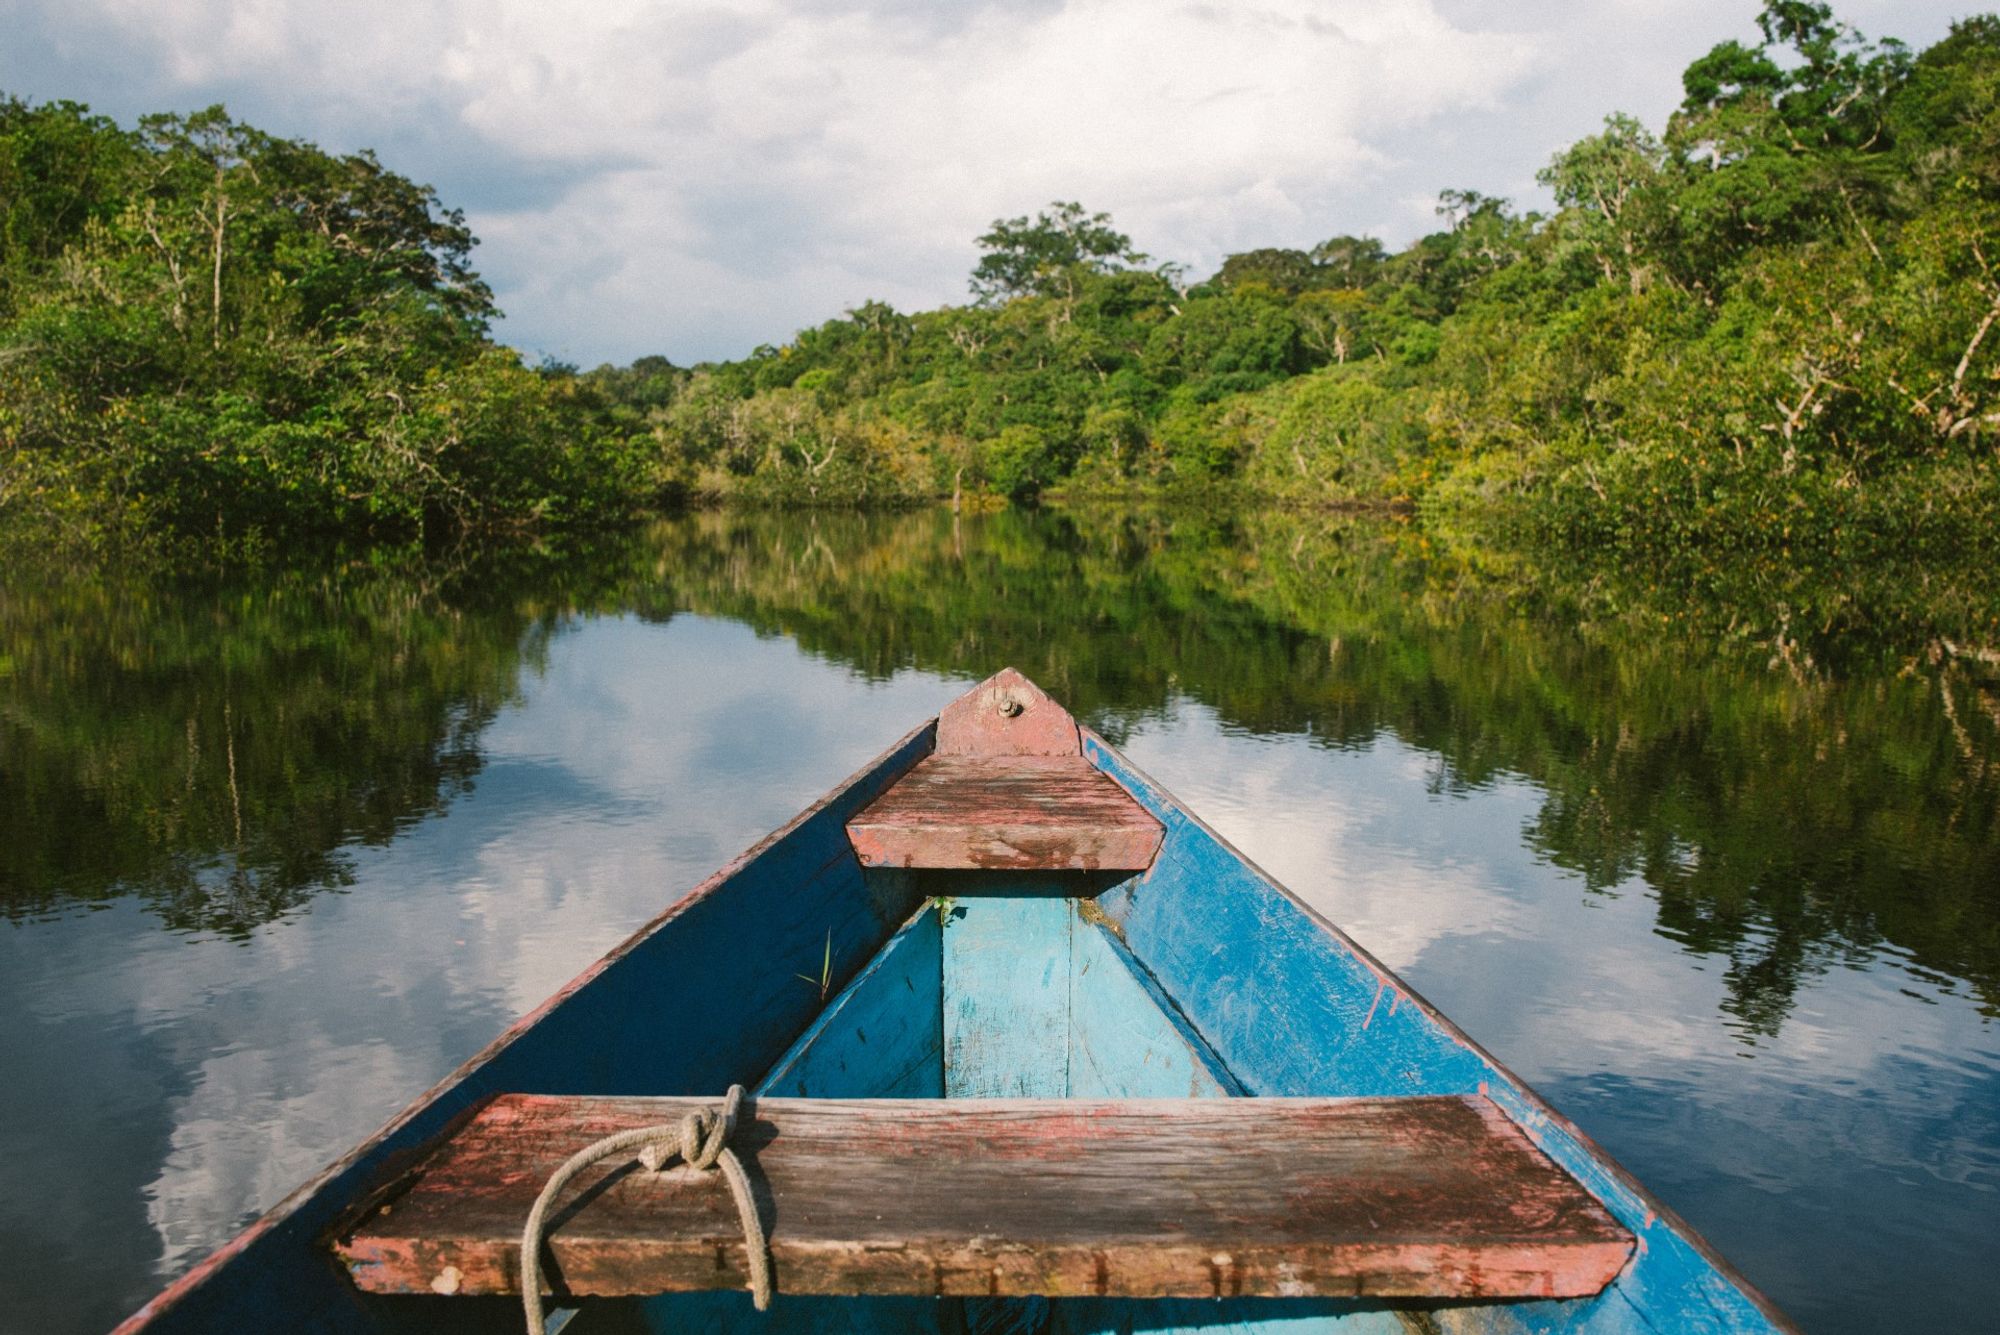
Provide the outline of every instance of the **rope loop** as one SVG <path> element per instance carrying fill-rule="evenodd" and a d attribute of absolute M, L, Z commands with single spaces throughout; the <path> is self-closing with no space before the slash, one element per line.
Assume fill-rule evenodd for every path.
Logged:
<path fill-rule="evenodd" d="M 522 1297 L 528 1335 L 544 1335 L 541 1256 L 549 1208 L 563 1188 L 586 1168 L 620 1153 L 633 1153 L 648 1171 L 660 1171 L 676 1157 L 698 1172 L 719 1171 L 731 1191 L 743 1230 L 753 1303 L 757 1311 L 767 1310 L 773 1294 L 769 1249 L 747 1174 L 729 1142 L 734 1133 L 745 1091 L 739 1083 L 730 1088 L 720 1109 L 703 1108 L 690 1111 L 675 1125 L 661 1125 L 619 1132 L 582 1149 L 565 1161 L 548 1180 L 532 1207 L 523 1230 L 520 1268 Z"/>

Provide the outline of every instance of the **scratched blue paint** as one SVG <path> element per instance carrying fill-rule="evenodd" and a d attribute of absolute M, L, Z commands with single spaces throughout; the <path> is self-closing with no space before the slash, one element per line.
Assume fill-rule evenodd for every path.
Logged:
<path fill-rule="evenodd" d="M 1561 1122 L 1518 1080 L 1435 1016 L 1404 987 L 1223 843 L 1102 741 L 1086 736 L 1085 755 L 1129 789 L 1167 828 L 1154 868 L 1104 895 L 1099 902 L 1140 964 L 1178 1004 L 1187 1020 L 1253 1095 L 1321 1096 L 1486 1093 L 1554 1160 L 1576 1176 L 1640 1239 L 1637 1254 L 1617 1281 L 1594 1300 L 1441 1308 L 1429 1314 L 1447 1332 L 1551 1332 L 1568 1335 L 1671 1330 L 1695 1335 L 1782 1330 L 1631 1182 Z M 1328 1317 L 1324 1329 L 1348 1331 L 1349 1317 Z"/>
<path fill-rule="evenodd" d="M 942 911 L 944 1084 L 947 1097 L 1065 1097 L 1068 1081 L 1072 904 L 1065 896 L 1035 893 L 1032 879 L 1024 878 L 1018 895 L 985 894 L 952 900 Z"/>
<path fill-rule="evenodd" d="M 759 1096 L 845 1098 L 939 1098 L 944 1094 L 942 1049 L 941 936 L 938 911 L 924 904 L 773 1066 L 753 1092 Z"/>
<path fill-rule="evenodd" d="M 1175 1012 L 1173 1006 L 1107 929 L 1081 919 L 1074 924 L 1071 937 L 1069 1072 L 1066 1096 L 1074 1098 L 1138 1098 L 1215 1097 L 1241 1093 L 1240 1087 L 1215 1055 Z"/>

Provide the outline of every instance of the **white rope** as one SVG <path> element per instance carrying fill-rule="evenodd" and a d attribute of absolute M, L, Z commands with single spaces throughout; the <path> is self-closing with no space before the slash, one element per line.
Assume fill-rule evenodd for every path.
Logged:
<path fill-rule="evenodd" d="M 562 1189 L 584 1169 L 616 1154 L 636 1152 L 636 1157 L 649 1171 L 658 1171 L 676 1157 L 698 1171 L 720 1170 L 734 1199 L 743 1229 L 754 1308 L 767 1311 L 772 1295 L 769 1252 L 747 1174 L 728 1142 L 735 1128 L 745 1089 L 739 1083 L 730 1087 L 721 1110 L 701 1109 L 687 1113 L 677 1125 L 661 1125 L 624 1131 L 605 1138 L 574 1154 L 553 1173 L 534 1203 L 523 1230 L 520 1271 L 523 1305 L 529 1335 L 545 1335 L 540 1256 L 548 1210 Z"/>

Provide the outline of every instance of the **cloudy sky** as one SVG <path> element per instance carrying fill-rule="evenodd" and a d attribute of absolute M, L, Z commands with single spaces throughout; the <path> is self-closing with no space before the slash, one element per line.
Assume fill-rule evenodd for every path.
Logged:
<path fill-rule="evenodd" d="M 35 99 L 75 98 L 122 119 L 222 102 L 255 126 L 338 150 L 367 147 L 467 211 L 482 242 L 477 261 L 508 315 L 499 334 L 527 352 L 590 364 L 661 352 L 679 362 L 736 356 L 874 297 L 915 310 L 963 300 L 979 234 L 992 219 L 1070 198 L 1111 213 L 1144 251 L 1206 272 L 1232 251 L 1366 232 L 1398 246 L 1431 227 L 1437 191 L 1453 186 L 1534 201 L 1536 167 L 1618 108 L 1659 125 L 1678 98 L 1678 71 L 1717 40 L 1751 36 L 1756 0 L 1278 0 L 1178 5 L 1166 0 L 438 0 L 0 0 L 0 90 Z M 1862 31 L 1927 45 L 1978 0 L 1844 0 L 1838 11 Z"/>

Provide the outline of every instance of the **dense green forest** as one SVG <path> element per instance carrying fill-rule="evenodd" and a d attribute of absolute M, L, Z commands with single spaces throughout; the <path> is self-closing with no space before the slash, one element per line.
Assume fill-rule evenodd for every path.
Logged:
<path fill-rule="evenodd" d="M 151 118 L 129 132 L 77 106 L 0 100 L 0 516 L 95 541 L 164 532 L 235 541 L 312 530 L 406 533 L 473 526 L 600 522 L 679 499 L 842 505 L 1105 493 L 1231 494 L 1287 504 L 1407 504 L 1436 532 L 1508 532 L 1575 547 L 1645 552 L 1711 572 L 1724 549 L 1789 569 L 1967 552 L 2000 526 L 2000 17 L 1967 18 L 1928 51 L 1864 39 L 1816 2 L 1768 0 L 1753 44 L 1725 41 L 1685 71 L 1685 100 L 1659 134 L 1624 115 L 1554 157 L 1541 176 L 1558 206 L 1546 216 L 1467 190 L 1442 195 L 1440 229 L 1396 253 L 1365 236 L 1234 255 L 1206 279 L 1141 255 L 1110 218 L 1071 202 L 992 224 L 965 305 L 908 315 L 875 301 L 735 362 L 680 368 L 657 356 L 594 371 L 526 366 L 487 337 L 492 297 L 467 264 L 473 240 L 461 216 L 366 154 L 338 157 L 207 114 Z"/>
<path fill-rule="evenodd" d="M 1309 250 L 1265 249 L 1232 256 L 1204 282 L 1139 254 L 1107 217 L 1071 203 L 992 226 L 968 305 L 908 316 L 873 302 L 739 362 L 678 372 L 657 359 L 585 377 L 653 429 L 673 478 L 695 494 L 814 501 L 949 494 L 1241 489 L 1294 502 L 1414 502 L 1440 523 L 1507 518 L 1570 541 L 1692 549 L 1717 539 L 1760 542 L 1782 557 L 1800 534 L 1841 555 L 1955 546 L 1994 522 L 2000 414 L 2000 19 L 1969 18 L 1923 54 L 1863 39 L 1818 4 L 1773 0 L 1759 16 L 1759 44 L 1723 43 L 1685 71 L 1686 100 L 1659 136 L 1625 115 L 1556 156 L 1542 175 L 1560 207 L 1547 217 L 1465 190 L 1444 193 L 1441 229 L 1394 254 L 1372 238 L 1337 236 Z"/>
<path fill-rule="evenodd" d="M 321 533 L 404 535 L 428 529 L 586 521 L 624 515 L 646 497 L 642 462 L 569 401 L 575 382 L 535 373 L 487 337 L 492 295 L 467 262 L 474 240 L 461 214 L 365 153 L 339 157 L 238 124 L 220 110 L 147 118 L 130 132 L 74 103 L 35 105 L 0 96 L 0 521 L 74 547 L 176 536 L 232 545 Z"/>

